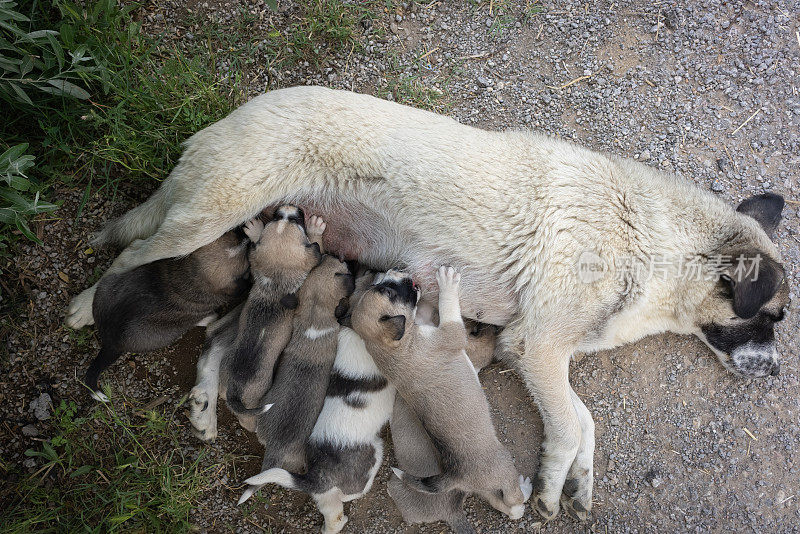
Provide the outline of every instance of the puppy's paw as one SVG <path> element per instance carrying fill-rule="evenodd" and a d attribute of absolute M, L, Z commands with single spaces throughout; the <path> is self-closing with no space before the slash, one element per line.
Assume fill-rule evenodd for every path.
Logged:
<path fill-rule="evenodd" d="M 519 480 L 520 488 L 523 494 L 524 502 L 528 501 L 532 493 L 533 489 L 532 483 L 530 477 L 524 477 L 523 475 L 519 475 Z"/>
<path fill-rule="evenodd" d="M 92 312 L 92 306 L 95 293 L 95 287 L 94 286 L 85 290 L 71 300 L 65 318 L 65 322 L 68 327 L 75 329 L 79 329 L 85 326 L 94 324 L 94 320 Z"/>
<path fill-rule="evenodd" d="M 333 521 L 329 524 L 327 523 L 323 526 L 322 530 L 322 534 L 337 534 L 342 531 L 349 519 L 347 515 L 341 514 L 339 521 Z"/>
<path fill-rule="evenodd" d="M 191 392 L 188 400 L 190 412 L 189 419 L 192 426 L 194 435 L 203 441 L 208 442 L 214 441 L 217 437 L 217 425 L 216 412 L 209 401 L 209 397 L 206 391 L 200 388 L 194 387 Z"/>
<path fill-rule="evenodd" d="M 321 217 L 314 215 L 309 218 L 307 225 L 306 226 L 307 234 L 309 238 L 321 237 L 326 229 L 327 225 Z"/>
<path fill-rule="evenodd" d="M 248 221 L 243 225 L 243 229 L 248 238 L 253 242 L 258 242 L 263 231 L 264 227 L 264 224 L 259 218 L 255 218 Z"/>
<path fill-rule="evenodd" d="M 565 512 L 573 519 L 581 521 L 585 521 L 588 519 L 592 504 L 591 500 L 593 477 L 590 475 L 573 478 L 568 478 L 565 482 L 560 500 Z"/>
<path fill-rule="evenodd" d="M 443 291 L 455 289 L 457 290 L 460 283 L 461 275 L 457 270 L 450 266 L 441 266 L 437 271 L 436 278 L 440 291 Z"/>

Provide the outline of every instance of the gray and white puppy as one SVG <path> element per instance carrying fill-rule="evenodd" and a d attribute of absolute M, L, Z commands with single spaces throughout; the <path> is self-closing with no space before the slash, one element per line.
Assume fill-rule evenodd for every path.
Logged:
<path fill-rule="evenodd" d="M 394 386 L 419 418 L 431 437 L 439 455 L 442 473 L 419 478 L 393 468 L 398 477 L 414 488 L 427 493 L 439 493 L 457 489 L 470 493 L 477 493 L 498 507 L 500 501 L 512 519 L 519 519 L 524 514 L 524 505 L 531 492 L 530 481 L 519 475 L 507 450 L 496 437 L 487 402 L 477 378 L 477 373 L 466 355 L 467 337 L 461 314 L 458 292 L 460 277 L 452 268 L 441 267 L 436 274 L 439 290 L 439 327 L 433 327 L 414 324 L 419 292 L 408 274 L 392 271 L 376 277 L 374 285 L 352 306 L 348 322 L 362 338 L 382 373 Z"/>
<path fill-rule="evenodd" d="M 370 490 L 383 458 L 383 443 L 379 435 L 392 413 L 395 390 L 380 373 L 361 338 L 350 328 L 343 327 L 339 330 L 337 351 L 324 404 L 306 446 L 309 470 L 304 474 L 296 474 L 280 468 L 272 468 L 246 480 L 249 486 L 238 503 L 243 503 L 263 485 L 272 483 L 311 494 L 324 518 L 323 534 L 334 534 L 342 530 L 347 520 L 343 510 L 343 503 L 360 498 Z M 359 277 L 353 299 L 372 281 L 372 276 Z"/>
<path fill-rule="evenodd" d="M 183 258 L 161 260 L 138 267 L 130 271 L 104 277 L 99 285 L 93 304 L 93 313 L 101 346 L 99 354 L 91 363 L 86 373 L 85 382 L 96 400 L 107 401 L 107 397 L 99 389 L 98 380 L 101 373 L 126 352 L 142 353 L 152 351 L 168 346 L 196 325 L 204 326 L 212 320 L 219 309 L 231 306 L 244 299 L 250 286 L 247 251 L 249 241 L 240 229 L 229 231 L 218 239 Z"/>
<path fill-rule="evenodd" d="M 387 490 L 405 521 L 412 524 L 445 521 L 456 534 L 469 534 L 475 532 L 463 510 L 463 506 L 467 495 L 463 490 L 455 489 L 443 493 L 433 494 L 425 493 L 411 487 L 396 477 L 392 477 L 387 484 Z M 403 472 L 419 477 L 435 475 L 441 473 L 438 452 L 421 422 L 404 400 L 398 395 L 395 399 L 394 407 L 390 421 L 390 426 L 395 457 Z M 493 326 L 465 319 L 468 333 L 467 355 L 477 371 L 488 365 L 492 362 L 496 346 L 498 328 Z M 417 314 L 417 324 L 427 324 L 420 320 L 420 310 Z M 508 513 L 508 509 L 502 508 L 501 512 Z M 434 322 L 439 322 L 437 313 Z"/>
<path fill-rule="evenodd" d="M 265 226 L 258 221 L 246 225 L 245 230 L 254 244 L 249 255 L 253 286 L 241 312 L 236 339 L 229 362 L 221 369 L 223 381 L 227 383 L 227 405 L 239 418 L 241 425 L 251 431 L 255 430 L 254 415 L 266 409 L 262 399 L 271 386 L 275 363 L 292 335 L 292 323 L 297 303 L 296 293 L 310 272 L 322 260 L 319 243 L 311 242 L 306 234 L 304 212 L 294 205 L 283 205 L 276 210 L 272 220 Z"/>
<path fill-rule="evenodd" d="M 339 325 L 337 319 L 347 312 L 347 300 L 354 288 L 354 279 L 346 264 L 327 254 L 319 265 L 313 269 L 297 293 L 298 306 L 294 318 L 292 336 L 280 357 L 272 383 L 264 399 L 264 404 L 273 406 L 270 410 L 257 416 L 256 429 L 259 441 L 266 447 L 261 470 L 278 466 L 296 474 L 307 471 L 306 444 L 323 406 L 336 354 Z"/>

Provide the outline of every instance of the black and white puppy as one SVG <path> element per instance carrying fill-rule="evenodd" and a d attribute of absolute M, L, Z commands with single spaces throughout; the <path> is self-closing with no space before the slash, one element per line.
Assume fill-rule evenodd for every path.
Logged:
<path fill-rule="evenodd" d="M 339 332 L 337 353 L 324 405 L 306 445 L 308 471 L 304 474 L 294 474 L 280 468 L 268 469 L 244 482 L 250 485 L 239 501 L 240 505 L 265 484 L 274 483 L 290 489 L 300 490 L 312 496 L 324 518 L 323 534 L 335 534 L 342 530 L 347 520 L 343 510 L 343 503 L 360 498 L 370 490 L 383 458 L 383 444 L 380 433 L 391 415 L 396 391 L 379 372 L 360 337 L 352 329 L 343 327 Z M 369 283 L 373 276 L 359 278 Z"/>

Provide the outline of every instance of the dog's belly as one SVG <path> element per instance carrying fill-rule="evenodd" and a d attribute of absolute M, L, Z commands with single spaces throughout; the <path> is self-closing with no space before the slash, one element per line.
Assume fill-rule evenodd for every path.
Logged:
<path fill-rule="evenodd" d="M 419 235 L 419 229 L 407 227 L 406 220 L 393 214 L 391 208 L 386 208 L 386 213 L 381 213 L 365 203 L 354 199 L 338 199 L 321 202 L 317 199 L 307 197 L 296 200 L 308 215 L 319 215 L 328 223 L 322 240 L 325 251 L 345 259 L 357 260 L 376 270 L 398 268 L 409 272 L 419 286 L 425 299 L 434 303 L 438 298 L 438 288 L 434 275 L 440 265 L 454 265 L 462 271 L 461 296 L 462 314 L 467 317 L 491 324 L 506 325 L 517 311 L 517 299 L 514 292 L 471 258 L 465 258 L 456 250 L 450 251 L 440 246 L 430 246 Z M 437 229 L 425 230 L 436 236 Z M 441 241 L 458 242 L 458 239 L 446 240 Z"/>

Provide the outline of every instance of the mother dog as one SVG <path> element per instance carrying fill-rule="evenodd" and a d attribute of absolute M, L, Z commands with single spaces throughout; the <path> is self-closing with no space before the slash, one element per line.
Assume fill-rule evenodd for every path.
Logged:
<path fill-rule="evenodd" d="M 780 319 L 788 297 L 781 260 L 769 236 L 779 221 L 784 199 L 768 194 L 748 199 L 735 209 L 686 181 L 635 162 L 592 152 L 570 143 L 523 131 L 493 132 L 462 125 L 451 119 L 364 95 L 313 87 L 296 87 L 263 94 L 189 139 L 178 165 L 152 198 L 103 229 L 96 241 L 126 247 L 105 274 L 124 271 L 148 262 L 190 253 L 273 204 L 293 201 L 328 221 L 325 249 L 381 269 L 400 266 L 409 270 L 430 298 L 435 298 L 434 268 L 445 263 L 462 270 L 462 312 L 470 318 L 506 326 L 501 339 L 503 351 L 517 355 L 519 368 L 543 416 L 545 434 L 533 503 L 546 520 L 556 516 L 560 501 L 571 515 L 584 519 L 590 509 L 593 478 L 594 425 L 590 414 L 567 380 L 571 354 L 610 348 L 664 331 L 698 335 L 730 370 L 748 377 L 778 374 L 772 324 Z M 66 323 L 74 328 L 91 323 L 92 287 L 71 301 Z"/>

